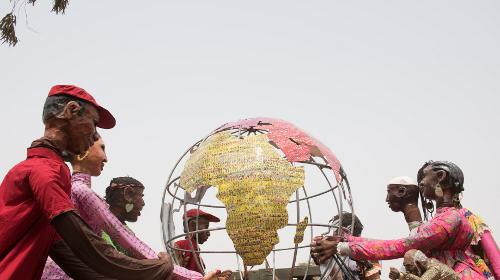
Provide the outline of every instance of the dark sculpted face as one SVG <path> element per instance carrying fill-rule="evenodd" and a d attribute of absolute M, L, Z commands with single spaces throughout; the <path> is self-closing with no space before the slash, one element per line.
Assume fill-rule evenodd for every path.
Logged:
<path fill-rule="evenodd" d="M 406 271 L 412 274 L 418 276 L 422 276 L 419 274 L 421 274 L 419 270 L 415 264 L 409 261 L 404 261 L 404 266 Z"/>
<path fill-rule="evenodd" d="M 436 192 L 436 188 L 437 184 L 443 181 L 446 176 L 446 172 L 441 170 L 436 171 L 432 169 L 432 166 L 428 166 L 423 169 L 422 176 L 420 180 L 419 185 L 424 197 L 431 200 L 437 200 Z M 446 186 L 441 186 L 444 187 Z"/>
<path fill-rule="evenodd" d="M 403 210 L 404 209 L 405 203 L 404 198 L 405 198 L 407 194 L 407 190 L 406 186 L 400 185 L 388 185 L 387 187 L 387 191 L 386 202 L 387 202 L 390 209 L 395 212 L 399 212 Z"/>
<path fill-rule="evenodd" d="M 68 145 L 67 150 L 72 153 L 77 155 L 80 154 L 84 154 L 93 144 L 97 140 L 96 129 L 96 124 L 99 119 L 98 111 L 91 105 L 85 104 L 81 106 L 80 104 L 74 101 L 70 101 L 66 106 L 63 112 L 68 121 L 67 131 L 68 139 Z"/>
<path fill-rule="evenodd" d="M 134 206 L 131 212 L 125 213 L 125 220 L 131 222 L 136 222 L 141 214 L 141 212 L 145 204 L 143 197 L 144 197 L 144 188 L 140 187 L 128 187 L 124 189 L 124 197 L 126 202 L 127 200 L 127 203 L 132 203 Z"/>
<path fill-rule="evenodd" d="M 198 220 L 198 228 L 196 228 L 196 218 L 192 218 L 189 222 L 189 227 L 190 231 L 202 230 L 210 228 L 209 227 L 209 220 L 203 217 L 199 217 Z M 205 243 L 208 239 L 210 235 L 210 231 L 205 231 L 203 232 L 197 233 L 197 235 L 198 243 L 201 244 Z"/>
<path fill-rule="evenodd" d="M 427 258 L 422 252 L 414 249 L 411 249 L 405 253 L 403 260 L 403 264 L 404 266 L 406 271 L 414 275 L 418 276 L 422 276 L 423 272 L 425 272 L 426 268 Z"/>

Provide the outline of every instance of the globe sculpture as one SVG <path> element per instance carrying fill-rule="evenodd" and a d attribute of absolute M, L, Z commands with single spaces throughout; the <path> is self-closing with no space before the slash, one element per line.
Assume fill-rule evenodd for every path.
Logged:
<path fill-rule="evenodd" d="M 266 118 L 252 118 L 226 124 L 216 129 L 207 136 L 187 149 L 175 165 L 169 176 L 163 195 L 162 220 L 163 237 L 166 249 L 172 256 L 176 255 L 174 243 L 190 234 L 202 231 L 189 231 L 185 223 L 182 230 L 176 230 L 175 226 L 186 222 L 186 211 L 190 209 L 224 209 L 227 216 L 224 226 L 212 227 L 204 231 L 225 231 L 230 240 L 224 243 L 232 244 L 230 250 L 218 250 L 196 251 L 204 256 L 211 255 L 225 265 L 231 254 L 236 256 L 236 267 L 229 267 L 240 274 L 241 279 L 248 279 L 248 272 L 261 265 L 276 270 L 275 253 L 289 251 L 289 259 L 290 280 L 297 265 L 298 251 L 304 250 L 301 256 L 306 256 L 304 280 L 307 275 L 312 262 L 309 253 L 309 246 L 314 236 L 349 229 L 340 227 L 342 215 L 336 225 L 332 225 L 332 217 L 345 211 L 354 212 L 349 182 L 339 161 L 329 148 L 294 125 L 282 120 Z M 349 274 L 340 257 L 334 256 L 323 270 L 321 278 L 325 280 L 334 266 L 340 267 L 345 274 Z M 211 188 L 215 188 L 217 203 L 204 203 L 206 194 Z M 290 243 L 282 245 L 279 233 L 293 236 Z M 323 196 L 328 196 L 319 204 L 316 200 Z M 204 263 L 198 261 L 198 265 L 203 269 Z M 280 262 L 287 261 L 281 256 Z M 271 254 L 274 261 L 268 260 Z"/>

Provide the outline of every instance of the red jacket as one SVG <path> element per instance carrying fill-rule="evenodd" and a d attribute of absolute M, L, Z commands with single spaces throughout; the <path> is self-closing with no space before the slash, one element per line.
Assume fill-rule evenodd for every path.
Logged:
<path fill-rule="evenodd" d="M 194 257 L 192 252 L 188 251 L 176 251 L 176 255 L 181 263 L 180 265 L 190 270 L 196 271 L 202 273 L 203 273 L 204 264 L 201 258 L 199 252 L 195 253 L 196 258 Z M 195 251 L 199 250 L 198 246 L 195 239 L 191 239 L 191 242 L 187 239 L 183 240 L 175 241 L 175 247 L 180 249 L 189 250 L 193 249 Z M 198 267 L 198 262 L 199 262 L 202 268 Z M 198 261 L 197 263 L 196 257 Z"/>
<path fill-rule="evenodd" d="M 50 225 L 50 221 L 59 214 L 75 209 L 70 198 L 70 171 L 59 154 L 50 148 L 38 147 L 28 149 L 27 159 L 16 165 L 8 172 L 0 186 L 0 279 L 23 280 L 40 278 L 51 246 L 58 236 L 54 228 Z"/>

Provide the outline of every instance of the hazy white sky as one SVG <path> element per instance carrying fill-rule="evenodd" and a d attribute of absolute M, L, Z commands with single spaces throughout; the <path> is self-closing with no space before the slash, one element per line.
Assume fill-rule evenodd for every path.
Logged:
<path fill-rule="evenodd" d="M 100 177 L 93 180 L 93 188 L 102 195 L 111 178 L 126 175 L 134 176 L 146 185 L 146 207 L 138 223 L 131 225 L 132 229 L 157 251 L 162 249 L 159 217 L 161 194 L 169 172 L 177 159 L 187 147 L 223 123 L 247 117 L 267 116 L 287 120 L 309 132 L 333 150 L 341 161 L 352 184 L 355 207 L 365 226 L 364 236 L 379 238 L 396 238 L 408 233 L 402 215 L 391 213 L 384 201 L 387 181 L 393 176 L 406 175 L 414 176 L 424 161 L 442 159 L 455 161 L 465 172 L 464 205 L 483 217 L 499 239 L 498 199 L 500 190 L 497 173 L 500 167 L 499 97 L 500 87 L 500 3 L 496 1 L 116 1 L 75 1 L 71 0 L 65 16 L 50 14 L 50 1 L 37 1 L 35 7 L 27 6 L 28 26 L 21 9 L 18 19 L 17 33 L 21 41 L 15 48 L 0 46 L 0 114 L 3 130 L 0 169 L 1 177 L 16 163 L 25 157 L 25 148 L 42 133 L 41 112 L 43 102 L 50 87 L 55 84 L 68 83 L 84 87 L 113 112 L 118 121 L 116 129 L 101 132 L 108 147 L 109 162 Z M 217 248 L 222 240 L 215 237 L 204 245 L 205 250 Z M 209 267 L 225 265 L 227 260 L 207 257 Z M 4 4 L 0 9 L 2 15 L 10 9 Z"/>

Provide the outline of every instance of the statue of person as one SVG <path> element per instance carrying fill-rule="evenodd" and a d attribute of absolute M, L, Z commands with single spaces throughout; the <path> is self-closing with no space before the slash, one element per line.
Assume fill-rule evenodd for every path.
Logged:
<path fill-rule="evenodd" d="M 387 186 L 387 192 L 386 201 L 390 209 L 394 212 L 402 212 L 409 228 L 410 232 L 414 231 L 419 226 L 422 224 L 422 218 L 420 210 L 418 206 L 419 194 L 419 189 L 414 180 L 407 176 L 399 176 L 390 180 Z"/>
<path fill-rule="evenodd" d="M 460 280 L 460 278 L 453 269 L 433 258 L 429 258 L 419 250 L 413 249 L 406 252 L 404 256 L 404 265 L 406 272 L 400 272 L 395 268 L 391 267 L 389 275 L 389 278 L 393 280 Z"/>
<path fill-rule="evenodd" d="M 342 259 L 347 268 L 351 271 L 355 279 L 366 280 L 376 280 L 380 279 L 381 269 L 382 269 L 380 263 L 369 261 L 357 261 L 347 257 Z M 351 231 L 352 229 L 353 236 L 357 237 L 361 236 L 364 227 L 359 218 L 351 213 L 347 212 L 343 212 L 341 215 L 342 219 L 341 226 L 340 223 L 340 216 L 338 215 L 334 216 L 333 221 L 333 226 L 339 227 L 340 226 L 344 229 Z M 346 278 L 338 264 L 334 262 L 334 266 L 329 276 L 328 280 L 341 280 Z M 320 264 L 313 254 L 312 255 L 316 264 Z M 332 238 L 329 236 L 325 237 L 326 238 Z"/>
<path fill-rule="evenodd" d="M 464 190 L 464 177 L 462 171 L 456 164 L 446 161 L 431 161 L 424 164 L 418 172 L 417 176 L 420 188 L 425 198 L 436 202 L 436 215 L 429 221 L 419 226 L 414 234 L 403 238 L 392 240 L 379 240 L 348 236 L 334 236 L 329 239 L 314 239 L 312 244 L 312 253 L 323 263 L 336 253 L 359 260 L 380 260 L 395 259 L 403 257 L 405 252 L 411 249 L 418 249 L 453 268 L 459 274 L 461 279 L 487 279 L 491 277 L 491 273 L 487 266 L 478 266 L 473 256 L 471 246 L 480 244 L 485 253 L 494 276 L 500 272 L 500 253 L 488 227 L 475 215 L 470 211 L 462 207 L 460 201 L 461 194 Z"/>
<path fill-rule="evenodd" d="M 95 126 L 107 129 L 114 127 L 116 121 L 109 111 L 99 105 L 91 95 L 83 89 L 72 85 L 56 85 L 51 89 L 45 102 L 42 117 L 45 127 L 43 137 L 33 142 L 27 152 L 27 159 L 10 169 L 0 186 L 0 279 L 40 279 L 48 255 L 72 276 L 72 264 L 64 257 L 67 251 L 61 250 L 66 247 L 93 270 L 105 277 L 116 279 L 171 279 L 173 265 L 169 256 L 165 254 L 158 255 L 159 259 L 147 260 L 128 257 L 115 250 L 92 231 L 79 215 L 70 197 L 71 189 L 71 173 L 63 158 L 63 151 L 78 158 L 86 158 L 91 147 L 98 139 Z"/>

